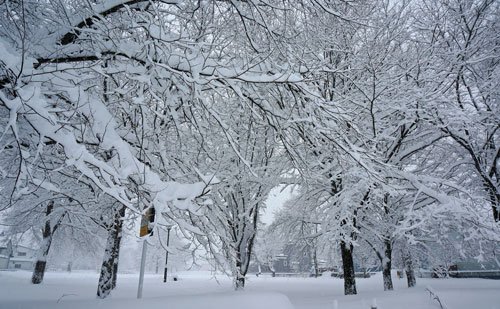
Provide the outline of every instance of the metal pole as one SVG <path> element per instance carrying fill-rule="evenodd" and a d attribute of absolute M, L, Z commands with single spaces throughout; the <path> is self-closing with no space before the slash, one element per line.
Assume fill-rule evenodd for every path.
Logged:
<path fill-rule="evenodd" d="M 140 273 L 138 289 L 137 293 L 137 297 L 138 299 L 142 298 L 143 282 L 144 276 L 145 264 L 147 249 L 147 239 L 144 239 L 143 242 L 142 254 L 141 258 Z"/>
<path fill-rule="evenodd" d="M 168 253 L 169 239 L 171 227 L 168 227 L 167 230 L 167 245 L 166 256 L 164 268 L 164 275 L 163 282 L 165 283 L 167 280 L 167 271 L 168 257 L 169 251 Z"/>

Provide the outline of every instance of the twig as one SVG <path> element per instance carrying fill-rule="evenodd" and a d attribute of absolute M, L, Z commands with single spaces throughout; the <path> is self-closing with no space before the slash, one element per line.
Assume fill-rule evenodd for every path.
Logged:
<path fill-rule="evenodd" d="M 436 292 L 429 286 L 427 286 L 426 289 L 429 293 L 431 298 L 435 300 L 439 303 L 441 309 L 448 309 L 448 308 L 442 300 L 440 300 L 440 299 Z"/>
<path fill-rule="evenodd" d="M 61 299 L 62 300 L 64 297 L 69 296 L 77 296 L 77 294 L 63 294 L 57 301 L 56 303 L 59 303 Z"/>

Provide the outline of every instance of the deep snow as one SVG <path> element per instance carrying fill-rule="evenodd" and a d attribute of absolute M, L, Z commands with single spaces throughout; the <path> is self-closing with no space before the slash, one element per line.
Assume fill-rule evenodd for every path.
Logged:
<path fill-rule="evenodd" d="M 406 288 L 404 279 L 394 278 L 395 290 L 390 292 L 382 292 L 382 279 L 380 273 L 369 279 L 358 279 L 358 296 L 343 296 L 343 280 L 327 277 L 317 278 L 278 278 L 250 276 L 246 290 L 242 292 L 232 292 L 231 281 L 223 276 L 213 277 L 209 272 L 187 272 L 178 274 L 179 281 L 163 283 L 161 275 L 148 274 L 145 278 L 143 299 L 136 300 L 137 275 L 119 274 L 118 287 L 112 294 L 111 298 L 104 300 L 95 299 L 98 273 L 83 272 L 63 273 L 47 273 L 43 284 L 36 286 L 29 284 L 30 273 L 22 271 L 14 272 L 1 271 L 0 276 L 0 309 L 33 308 L 67 308 L 71 309 L 88 308 L 114 308 L 118 309 L 141 308 L 195 309 L 200 308 L 227 309 L 265 308 L 282 309 L 333 309 L 335 301 L 340 309 L 369 309 L 375 298 L 378 309 L 439 309 L 438 303 L 429 297 L 426 286 L 432 287 L 449 309 L 500 309 L 500 280 L 472 279 L 418 279 L 418 287 L 411 289 Z"/>

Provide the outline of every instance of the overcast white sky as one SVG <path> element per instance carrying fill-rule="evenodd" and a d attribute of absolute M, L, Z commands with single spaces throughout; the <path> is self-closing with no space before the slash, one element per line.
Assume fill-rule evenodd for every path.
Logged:
<path fill-rule="evenodd" d="M 269 196 L 266 202 L 266 208 L 262 210 L 262 214 L 261 218 L 262 222 L 268 225 L 273 222 L 274 216 L 274 212 L 275 212 L 282 208 L 283 204 L 289 199 L 293 196 L 293 186 L 284 187 L 286 186 L 282 185 L 276 187 L 271 191 Z"/>

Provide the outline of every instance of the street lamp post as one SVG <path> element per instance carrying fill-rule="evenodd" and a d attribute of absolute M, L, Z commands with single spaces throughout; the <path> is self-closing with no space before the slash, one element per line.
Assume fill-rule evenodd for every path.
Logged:
<path fill-rule="evenodd" d="M 172 227 L 170 224 L 168 227 L 167 225 L 167 245 L 166 256 L 164 268 L 164 275 L 163 282 L 166 282 L 167 280 L 167 270 L 168 258 L 169 254 L 168 249 L 169 245 L 170 231 Z"/>

